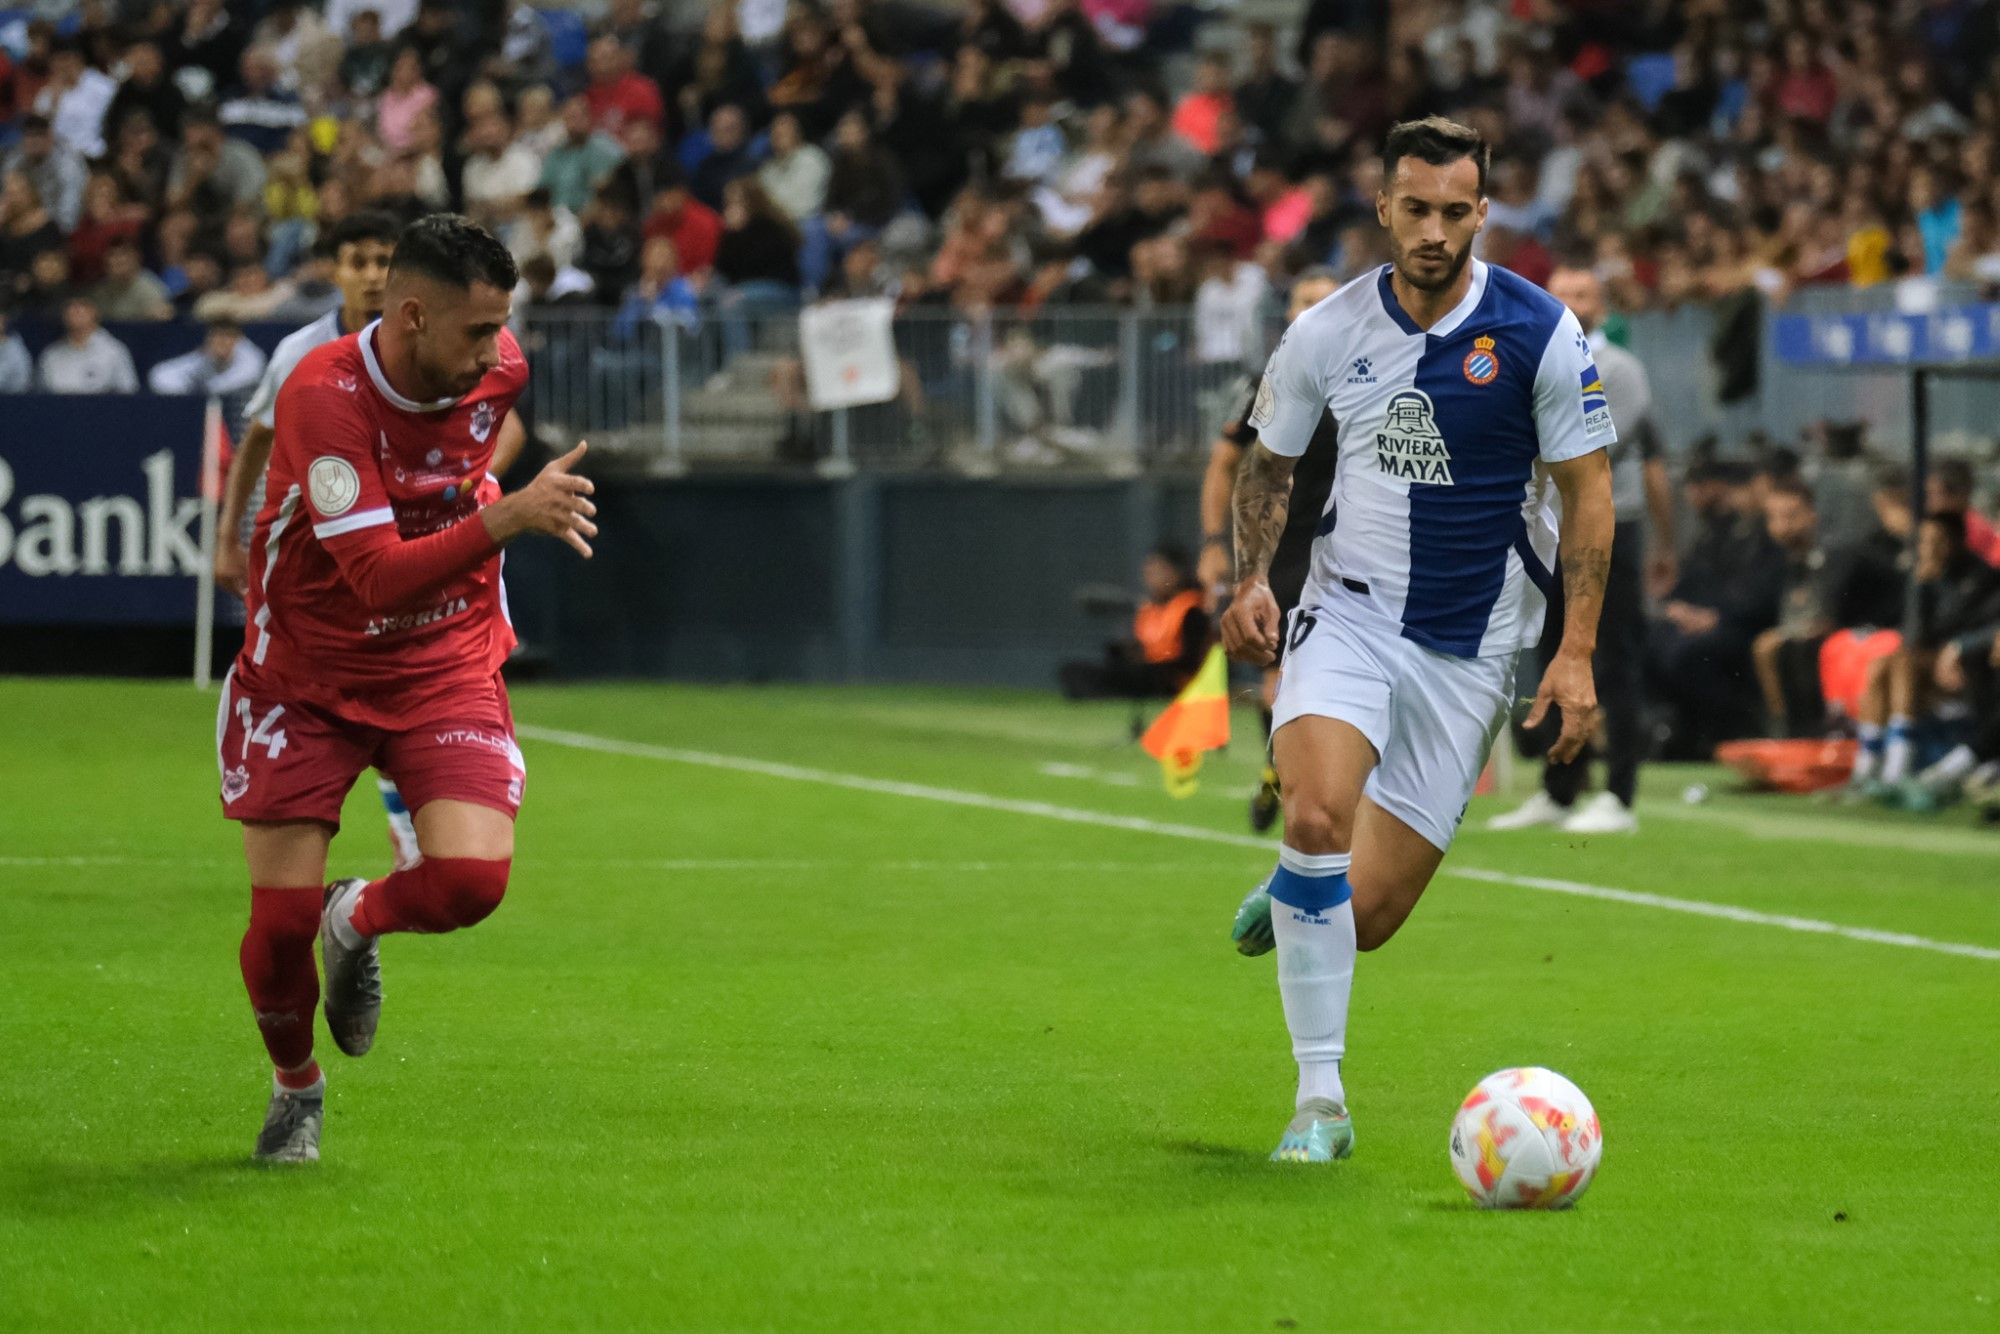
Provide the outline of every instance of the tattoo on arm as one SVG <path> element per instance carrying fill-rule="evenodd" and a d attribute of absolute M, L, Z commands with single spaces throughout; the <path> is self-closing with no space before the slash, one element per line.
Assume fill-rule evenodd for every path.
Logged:
<path fill-rule="evenodd" d="M 1236 472 L 1233 502 L 1236 573 L 1239 580 L 1266 575 L 1285 524 L 1296 460 L 1274 453 L 1258 442 L 1246 450 Z"/>
<path fill-rule="evenodd" d="M 1563 552 L 1561 558 L 1565 602 L 1572 607 L 1582 603 L 1597 604 L 1601 602 L 1608 579 L 1610 553 L 1602 549 L 1587 548 L 1580 550 Z"/>

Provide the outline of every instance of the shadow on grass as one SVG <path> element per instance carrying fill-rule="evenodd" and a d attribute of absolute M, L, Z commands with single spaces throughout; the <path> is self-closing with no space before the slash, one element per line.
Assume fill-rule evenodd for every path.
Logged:
<path fill-rule="evenodd" d="M 246 1153 L 193 1158 L 158 1158 L 142 1161 L 75 1161 L 15 1162 L 0 1168 L 0 1216 L 49 1219 L 107 1215 L 159 1206 L 224 1200 L 268 1187 L 288 1190 L 324 1188 L 326 1170 L 318 1165 L 277 1166 L 256 1163 Z"/>
<path fill-rule="evenodd" d="M 1265 1161 L 1265 1155 L 1240 1145 L 1223 1144 L 1191 1139 L 1166 1141 L 1164 1147 L 1170 1152 L 1189 1157 L 1220 1162 L 1247 1163 Z"/>

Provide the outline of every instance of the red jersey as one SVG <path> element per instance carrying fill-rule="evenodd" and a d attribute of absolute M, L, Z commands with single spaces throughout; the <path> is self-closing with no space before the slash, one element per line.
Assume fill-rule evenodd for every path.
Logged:
<path fill-rule="evenodd" d="M 583 91 L 594 128 L 614 136 L 620 134 L 625 124 L 633 120 L 647 120 L 657 129 L 663 129 L 665 122 L 665 104 L 658 84 L 653 79 L 633 71 L 608 84 L 591 83 Z"/>
<path fill-rule="evenodd" d="M 247 640 L 237 662 L 237 673 L 357 723 L 397 730 L 420 724 L 439 698 L 464 688 L 487 688 L 516 643 L 507 617 L 499 554 L 476 515 L 500 494 L 488 471 L 501 424 L 526 386 L 528 365 L 510 331 L 499 334 L 499 364 L 467 396 L 422 405 L 402 397 L 381 372 L 372 325 L 307 353 L 280 390 L 264 505 L 251 542 Z M 437 549 L 444 563 L 416 586 L 377 579 L 386 557 L 414 554 L 407 544 L 421 540 Z"/>

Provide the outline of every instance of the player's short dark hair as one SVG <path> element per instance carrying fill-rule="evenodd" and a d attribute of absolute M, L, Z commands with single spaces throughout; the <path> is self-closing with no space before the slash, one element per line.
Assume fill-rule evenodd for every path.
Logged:
<path fill-rule="evenodd" d="M 1946 491 L 1954 495 L 1970 496 L 1975 484 L 1975 474 L 1971 463 L 1965 458 L 1953 456 L 1937 459 L 1931 463 L 1931 474 Z"/>
<path fill-rule="evenodd" d="M 1911 479 L 1909 470 L 1901 464 L 1889 463 L 1878 468 L 1874 475 L 1873 489 L 1877 492 L 1893 493 L 1901 497 L 1907 497 L 1910 491 Z"/>
<path fill-rule="evenodd" d="M 1784 496 L 1796 499 L 1810 508 L 1817 508 L 1815 495 L 1809 485 L 1797 476 L 1780 475 L 1772 478 L 1766 485 L 1767 494 L 1771 496 Z"/>
<path fill-rule="evenodd" d="M 436 212 L 417 219 L 401 232 L 390 263 L 390 273 L 414 272 L 461 289 L 468 289 L 478 282 L 510 292 L 520 280 L 516 263 L 506 247 L 482 227 L 462 215 Z"/>
<path fill-rule="evenodd" d="M 1479 194 L 1485 195 L 1491 160 L 1491 148 L 1484 136 L 1471 127 L 1442 116 L 1435 115 L 1394 125 L 1386 137 L 1382 157 L 1385 179 L 1393 179 L 1397 164 L 1404 156 L 1414 157 L 1432 165 L 1443 166 L 1464 158 L 1471 158 L 1477 167 Z"/>
<path fill-rule="evenodd" d="M 1171 541 L 1157 544 L 1149 552 L 1150 556 L 1163 562 L 1173 569 L 1182 585 L 1194 586 L 1194 567 L 1186 548 Z"/>
<path fill-rule="evenodd" d="M 327 230 L 320 242 L 320 253 L 327 258 L 337 257 L 342 247 L 372 241 L 395 246 L 403 229 L 398 219 L 392 214 L 379 210 L 364 210 L 346 216 Z"/>

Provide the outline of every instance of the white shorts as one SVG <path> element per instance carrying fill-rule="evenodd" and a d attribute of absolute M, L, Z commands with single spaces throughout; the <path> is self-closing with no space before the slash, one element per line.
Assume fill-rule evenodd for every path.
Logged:
<path fill-rule="evenodd" d="M 1466 659 L 1437 653 L 1401 636 L 1399 625 L 1360 595 L 1344 591 L 1318 605 L 1301 607 L 1287 619 L 1281 683 L 1273 711 L 1273 732 L 1300 716 L 1324 716 L 1351 724 L 1372 744 L 1380 760 L 1363 788 L 1366 796 L 1443 851 L 1451 844 L 1494 741 L 1511 709 L 1515 658 L 1511 655 Z"/>

